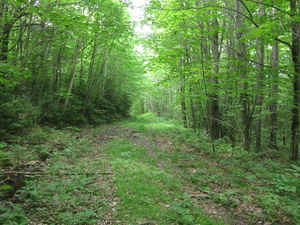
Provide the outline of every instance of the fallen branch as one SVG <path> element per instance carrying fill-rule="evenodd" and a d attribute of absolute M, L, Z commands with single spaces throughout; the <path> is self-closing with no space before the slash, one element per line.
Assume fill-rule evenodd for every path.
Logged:
<path fill-rule="evenodd" d="M 189 196 L 192 198 L 201 199 L 206 199 L 210 198 L 210 196 L 206 194 L 198 194 L 197 195 L 193 195 Z"/>
<path fill-rule="evenodd" d="M 101 175 L 111 175 L 114 173 L 110 172 L 98 172 L 100 173 L 94 172 L 59 172 L 55 173 L 51 172 L 22 172 L 11 171 L 7 172 L 4 172 L 0 173 L 0 175 L 42 175 L 46 174 L 57 175 L 63 174 L 61 175 L 73 175 L 84 174 Z"/>

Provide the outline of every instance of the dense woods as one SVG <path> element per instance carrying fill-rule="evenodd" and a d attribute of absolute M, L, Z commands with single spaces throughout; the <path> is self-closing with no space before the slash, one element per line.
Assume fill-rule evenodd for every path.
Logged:
<path fill-rule="evenodd" d="M 0 0 L 0 224 L 183 224 L 187 225 L 262 224 L 299 224 L 300 172 L 299 162 L 300 90 L 300 0 L 82 0 Z"/>
<path fill-rule="evenodd" d="M 296 0 L 277 1 L 269 0 L 191 0 L 180 1 L 168 0 L 152 0 L 148 6 L 145 22 L 153 28 L 153 33 L 148 36 L 147 42 L 149 49 L 149 71 L 153 83 L 159 84 L 159 92 L 156 88 L 148 92 L 157 97 L 141 99 L 137 110 L 142 112 L 150 110 L 156 110 L 157 114 L 172 119 L 182 120 L 184 126 L 193 129 L 197 132 L 205 132 L 211 139 L 211 143 L 213 150 L 215 142 L 221 138 L 232 142 L 233 149 L 238 146 L 247 151 L 258 152 L 269 149 L 277 150 L 284 154 L 289 154 L 290 160 L 297 160 L 299 156 L 299 91 L 300 85 L 299 75 L 300 11 L 300 2 Z"/>
<path fill-rule="evenodd" d="M 215 141 L 221 139 L 231 141 L 233 150 L 237 147 L 245 150 L 258 152 L 268 149 L 277 150 L 295 160 L 299 159 L 299 108 L 300 100 L 299 55 L 300 31 L 299 0 L 281 1 L 219 0 L 175 1 L 168 0 L 150 1 L 147 5 L 145 21 L 152 28 L 152 32 L 143 38 L 138 38 L 134 31 L 134 25 L 130 18 L 130 2 L 109 0 L 75 2 L 67 1 L 1 1 L 0 14 L 0 63 L 1 105 L 0 114 L 2 139 L 11 134 L 26 134 L 37 124 L 59 126 L 97 124 L 108 123 L 130 115 L 130 110 L 134 113 L 154 112 L 160 116 L 181 121 L 184 127 L 190 128 L 199 133 L 204 132 L 210 137 L 213 150 L 215 152 Z M 144 44 L 144 49 L 142 58 L 135 48 L 135 44 Z M 144 78 L 144 68 L 147 64 L 148 75 Z"/>
<path fill-rule="evenodd" d="M 1 1 L 0 12 L 0 32 L 1 36 L 0 49 L 0 121 L 1 139 L 10 134 L 26 134 L 36 124 L 57 126 L 99 124 L 110 122 L 128 116 L 131 103 L 138 85 L 142 72 L 142 65 L 134 49 L 133 25 L 127 10 L 128 4 L 124 1 L 103 0 L 97 1 L 71 1 L 67 0 L 51 1 L 19 0 L 21 1 Z"/>
<path fill-rule="evenodd" d="M 215 140 L 224 138 L 232 142 L 233 148 L 240 145 L 246 151 L 260 151 L 267 148 L 283 151 L 289 149 L 290 159 L 295 160 L 299 158 L 298 148 L 299 138 L 299 103 L 300 99 L 299 62 L 299 22 L 299 1 L 294 0 L 277 2 L 271 1 L 212 0 L 208 1 L 153 1 L 147 5 L 147 15 L 145 20 L 154 30 L 141 42 L 148 47 L 148 81 L 143 80 L 143 63 L 134 48 L 137 41 L 128 11 L 129 3 L 121 1 L 84 1 L 80 2 L 64 1 L 1 1 L 0 13 L 1 23 L 0 61 L 1 77 L 1 135 L 26 133 L 36 124 L 61 126 L 68 125 L 99 124 L 113 121 L 129 115 L 132 103 L 134 103 L 133 111 L 138 113 L 152 111 L 161 116 L 182 121 L 184 127 L 191 128 L 196 132 L 205 131 L 210 136 L 213 149 Z M 144 88 L 143 98 L 139 97 L 138 90 L 149 85 L 155 88 Z"/>

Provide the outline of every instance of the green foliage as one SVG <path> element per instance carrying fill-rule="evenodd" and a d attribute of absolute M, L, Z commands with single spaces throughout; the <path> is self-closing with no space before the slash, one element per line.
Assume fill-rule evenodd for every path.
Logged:
<path fill-rule="evenodd" d="M 17 66 L 8 62 L 1 60 L 0 65 L 0 84 L 3 88 L 3 86 L 11 85 L 13 86 L 19 83 L 19 81 L 23 78 L 27 78 L 30 76 L 30 72 L 29 70 L 20 68 Z"/>
<path fill-rule="evenodd" d="M 24 161 L 26 161 L 35 160 L 36 158 L 32 151 L 35 148 L 31 148 L 30 146 L 15 144 L 14 144 L 10 146 L 11 159 L 16 165 Z"/>
<path fill-rule="evenodd" d="M 44 96 L 44 99 L 41 107 L 42 111 L 42 113 L 40 117 L 41 119 L 41 123 L 44 124 L 55 125 L 59 127 L 61 127 L 67 125 L 74 125 L 85 124 L 87 123 L 86 119 L 83 115 L 82 112 L 83 108 L 83 104 L 81 100 L 79 100 L 77 96 L 72 95 L 68 97 L 70 102 L 69 103 L 67 108 L 65 108 L 65 105 L 66 97 L 62 97 L 60 95 L 57 100 L 57 96 Z"/>
<path fill-rule="evenodd" d="M 298 166 L 291 164 L 291 167 L 287 169 L 283 169 L 282 174 L 273 174 L 270 180 L 267 181 L 268 187 L 261 187 L 260 189 L 265 191 L 264 195 L 260 195 L 260 199 L 261 203 L 266 209 L 270 214 L 271 219 L 276 220 L 276 213 L 278 209 L 284 211 L 289 214 L 293 217 L 295 222 L 300 222 L 299 209 L 298 205 L 300 193 L 300 186 L 299 175 L 300 169 Z"/>
<path fill-rule="evenodd" d="M 51 147 L 46 145 L 38 145 L 34 146 L 35 151 L 39 160 L 44 161 L 46 161 L 50 156 L 51 151 Z"/>
<path fill-rule="evenodd" d="M 5 166 L 11 164 L 11 158 L 10 160 L 11 154 L 9 152 L 5 152 L 2 150 L 0 150 L 0 166 Z"/>
<path fill-rule="evenodd" d="M 10 207 L 4 208 L 0 208 L 0 212 L 2 212 L 0 215 L 0 223 L 4 225 L 10 225 L 15 224 L 20 225 L 24 225 L 28 224 L 28 219 L 25 214 L 25 213 L 20 204 L 10 203 Z"/>
<path fill-rule="evenodd" d="M 95 125 L 112 122 L 118 119 L 130 116 L 129 115 L 129 111 L 131 104 L 127 94 L 122 94 L 116 93 L 113 95 L 107 96 L 97 101 L 92 101 L 85 109 L 85 103 L 80 99 L 84 99 L 87 96 L 81 92 L 77 94 L 73 94 L 69 96 L 51 96 L 53 97 L 45 96 L 42 105 L 42 109 L 41 120 L 42 124 L 52 125 L 60 127 L 69 126 L 77 126 L 90 124 Z M 66 98 L 68 98 L 68 105 L 66 105 Z"/>
<path fill-rule="evenodd" d="M 248 2 L 227 3 L 216 1 L 212 4 L 202 1 L 197 3 L 161 0 L 163 1 L 151 1 L 147 6 L 145 22 L 154 30 L 144 44 L 149 48 L 147 84 L 152 82 L 153 89 L 149 88 L 144 97 L 136 106 L 143 111 L 152 110 L 158 115 L 181 121 L 188 127 L 199 133 L 205 131 L 212 139 L 211 145 L 218 144 L 212 142 L 227 135 L 232 140 L 233 146 L 231 151 L 237 147 L 237 151 L 243 148 L 247 151 L 254 150 L 259 151 L 269 147 L 276 149 L 282 147 L 281 143 L 290 144 L 284 140 L 290 140 L 290 125 L 286 121 L 292 118 L 291 114 L 292 102 L 293 90 L 289 84 L 293 68 L 290 49 L 292 19 L 287 12 L 289 8 L 288 1 L 269 2 L 268 4 Z M 283 26 L 279 26 L 279 18 L 285 21 Z M 289 152 L 278 151 L 287 158 Z M 276 143 L 270 143 L 274 137 Z M 247 11 L 247 15 L 243 14 L 243 10 Z M 273 7 L 279 9 L 274 12 Z M 239 56 L 244 54 L 245 58 Z M 269 55 L 277 57 L 267 57 Z"/>
<path fill-rule="evenodd" d="M 206 137 L 200 137 L 194 134 L 191 130 L 173 126 L 162 120 L 153 118 L 146 120 L 147 116 L 144 115 L 135 117 L 138 121 L 146 123 L 150 133 L 154 133 L 157 138 L 162 137 L 168 137 L 173 146 L 168 149 L 173 153 L 161 152 L 157 153 L 157 157 L 161 159 L 165 164 L 173 164 L 177 166 L 176 176 L 182 175 L 188 182 L 196 185 L 200 192 L 204 190 L 208 192 L 211 199 L 226 208 L 234 210 L 240 206 L 242 201 L 250 205 L 257 200 L 263 209 L 262 215 L 269 221 L 283 220 L 281 214 L 287 215 L 293 221 L 299 222 L 299 208 L 297 205 L 299 201 L 299 166 L 292 164 L 277 162 L 278 157 L 266 159 L 260 155 L 264 153 L 251 153 L 240 150 L 232 153 L 231 145 L 226 138 L 216 141 L 217 154 L 212 154 Z M 174 204 L 174 209 L 180 217 L 182 224 L 195 224 L 197 220 L 193 221 L 192 218 L 198 218 L 199 214 L 194 214 L 192 207 L 186 206 L 186 203 L 179 202 Z M 128 158 L 135 156 L 129 153 Z M 249 191 L 253 194 L 249 198 Z M 129 123 L 134 125 L 133 120 Z M 171 218 L 177 218 L 175 215 Z M 220 192 L 216 186 L 220 188 Z"/>
<path fill-rule="evenodd" d="M 43 144 L 47 141 L 49 140 L 49 134 L 44 128 L 40 127 L 39 127 L 35 129 L 30 133 L 24 137 L 24 138 L 28 144 L 33 145 L 38 145 Z"/>
<path fill-rule="evenodd" d="M 186 225 L 201 224 L 207 225 L 212 224 L 223 224 L 223 222 L 216 222 L 204 216 L 202 212 L 199 210 L 194 208 L 194 204 L 192 200 L 188 196 L 184 196 L 184 200 L 179 201 L 177 202 L 173 202 L 171 208 L 171 213 L 166 215 L 166 217 L 171 223 L 186 224 Z"/>
<path fill-rule="evenodd" d="M 64 177 L 60 180 L 56 182 L 50 182 L 47 180 L 41 181 L 37 184 L 33 181 L 27 182 L 26 187 L 19 191 L 19 195 L 26 201 L 27 205 L 33 209 L 30 213 L 38 213 L 41 220 L 50 223 L 74 223 L 78 224 L 95 223 L 99 215 L 98 209 L 106 205 L 105 203 L 99 199 L 91 204 L 89 202 L 90 195 L 97 191 L 102 192 L 101 188 L 89 185 L 91 178 L 89 177 L 77 175 L 71 175 L 68 177 Z M 95 204 L 97 204 L 97 208 Z"/>
<path fill-rule="evenodd" d="M 110 111 L 113 111 L 113 108 L 109 102 L 103 99 L 102 99 L 99 104 L 102 107 L 98 108 L 97 107 L 97 106 L 93 104 L 90 104 L 85 113 L 86 116 L 89 123 L 89 124 L 94 125 L 104 124 L 105 123 L 112 122 L 113 119 L 110 113 Z"/>
<path fill-rule="evenodd" d="M 131 22 L 126 8 L 130 5 L 121 1 L 108 0 L 99 2 L 92 1 L 72 2 L 67 1 L 63 3 L 54 5 L 50 2 L 44 1 L 36 3 L 12 2 L 8 3 L 7 14 L 3 17 L 1 33 L 8 32 L 8 36 L 4 38 L 0 52 L 1 57 L 0 68 L 0 82 L 1 86 L 0 95 L 0 131 L 1 137 L 7 136 L 12 133 L 17 135 L 27 133 L 35 123 L 60 127 L 67 126 L 77 126 L 91 124 L 96 125 L 116 121 L 128 116 L 133 97 L 129 95 L 135 95 L 139 86 L 140 77 L 143 72 L 142 61 L 138 59 L 133 43 Z M 31 30 L 31 24 L 44 24 L 35 28 Z M 30 19 L 22 20 L 30 15 Z M 19 14 L 14 12 L 23 12 Z"/>
<path fill-rule="evenodd" d="M 4 151 L 9 149 L 11 153 L 10 157 L 16 162 L 24 159 L 28 152 L 42 158 L 42 154 L 49 154 L 47 165 L 43 170 L 46 174 L 26 180 L 26 186 L 17 192 L 16 196 L 24 203 L 15 207 L 1 209 L 4 213 L 0 220 L 8 224 L 16 224 L 19 218 L 15 215 L 19 212 L 21 224 L 28 219 L 32 222 L 37 223 L 68 224 L 95 224 L 107 217 L 106 212 L 111 211 L 111 185 L 114 185 L 114 205 L 114 219 L 126 224 L 144 223 L 150 221 L 162 224 L 224 224 L 223 221 L 211 219 L 201 211 L 202 204 L 208 208 L 212 206 L 226 208 L 228 212 L 239 210 L 244 219 L 248 218 L 247 222 L 252 221 L 275 221 L 299 222 L 299 176 L 300 170 L 298 165 L 279 162 L 269 159 L 263 159 L 257 153 L 237 152 L 233 155 L 228 154 L 226 141 L 222 140 L 217 143 L 218 149 L 218 154 L 211 154 L 211 150 L 202 147 L 204 143 L 199 140 L 201 148 L 195 147 L 195 142 L 191 141 L 193 132 L 188 129 L 183 129 L 161 118 L 156 118 L 153 114 L 131 117 L 117 126 L 111 126 L 112 130 L 107 130 L 110 136 L 113 129 L 113 139 L 100 145 L 93 141 L 100 134 L 105 136 L 105 127 L 85 130 L 87 137 L 75 139 L 80 130 L 68 127 L 63 131 L 54 130 L 49 128 L 37 129 L 28 139 L 29 147 L 17 145 L 10 146 L 5 143 L 1 145 Z M 113 177 L 106 178 L 96 172 L 104 172 L 108 170 L 114 172 Z M 147 129 L 132 138 L 130 130 Z M 195 193 L 202 192 L 204 197 L 190 197 Z M 2 190 L 11 188 L 6 185 L 1 185 Z"/>
<path fill-rule="evenodd" d="M 104 218 L 108 206 L 107 202 L 107 186 L 97 180 L 101 175 L 97 174 L 98 171 L 105 167 L 105 162 L 94 157 L 98 153 L 94 148 L 89 140 L 85 139 L 74 139 L 74 137 L 66 133 L 54 131 L 49 136 L 53 142 L 57 143 L 58 141 L 66 147 L 61 148 L 55 152 L 51 152 L 51 156 L 47 161 L 49 165 L 45 169 L 46 174 L 40 177 L 33 176 L 26 180 L 26 185 L 17 192 L 16 196 L 22 201 L 23 213 L 32 222 L 40 223 L 65 224 L 93 224 Z M 40 155 L 44 153 L 49 153 L 49 146 L 45 145 L 35 145 L 35 149 Z M 6 224 L 13 224 L 15 218 L 6 216 Z"/>
<path fill-rule="evenodd" d="M 35 124 L 37 119 L 38 111 L 37 107 L 32 106 L 32 104 L 25 98 L 14 95 L 13 90 L 14 86 L 2 86 L 0 92 L 0 128 L 1 138 L 7 138 L 12 134 L 16 135 L 20 135 L 25 134 L 31 131 Z"/>
<path fill-rule="evenodd" d="M 172 223 L 190 225 L 196 224 L 211 225 L 220 225 L 225 223 L 219 220 L 215 221 L 209 218 L 202 213 L 201 210 L 197 209 L 194 207 L 194 203 L 190 198 L 190 197 L 186 195 L 183 200 L 177 202 L 173 202 L 171 208 L 171 213 L 166 215 L 166 218 Z"/>
<path fill-rule="evenodd" d="M 8 152 L 3 151 L 2 149 L 6 148 L 8 146 L 7 143 L 3 142 L 0 142 L 0 166 L 4 166 L 10 164 L 11 164 L 10 157 L 10 153 Z"/>
<path fill-rule="evenodd" d="M 124 139 L 116 139 L 106 144 L 105 149 L 109 154 L 115 175 L 116 192 L 120 197 L 121 205 L 118 209 L 116 218 L 125 224 L 144 223 L 148 221 L 158 222 L 160 224 L 224 224 L 212 220 L 203 214 L 200 209 L 196 208 L 188 195 L 182 191 L 183 185 L 179 177 L 180 170 L 168 167 L 170 161 L 175 153 L 165 152 L 162 148 L 155 146 L 147 139 L 143 139 L 143 146 L 138 146 Z M 163 135 L 176 131 L 176 125 L 172 126 L 172 123 L 156 117 L 152 113 L 144 115 L 135 116 L 123 122 L 122 125 L 138 130 L 142 132 L 146 127 L 148 132 L 141 134 L 154 133 L 159 137 L 164 137 Z M 178 153 L 177 160 L 182 160 L 182 162 L 188 158 L 188 154 Z M 164 167 L 156 167 L 159 163 Z M 184 200 L 176 200 L 184 198 Z"/>

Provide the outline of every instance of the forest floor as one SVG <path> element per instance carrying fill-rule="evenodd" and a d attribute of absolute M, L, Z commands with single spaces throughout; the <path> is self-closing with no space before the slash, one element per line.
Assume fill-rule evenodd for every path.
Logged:
<path fill-rule="evenodd" d="M 260 224 L 264 225 L 279 224 L 300 224 L 299 196 L 300 190 L 299 182 L 300 168 L 296 165 L 287 162 L 273 152 L 257 154 L 250 154 L 236 149 L 233 155 L 229 143 L 223 140 L 216 144 L 217 152 L 213 153 L 206 135 L 197 135 L 170 122 L 148 115 L 143 115 L 121 123 L 93 128 L 76 129 L 71 127 L 63 131 L 40 129 L 11 146 L 1 144 L 4 152 L 17 152 L 13 159 L 9 159 L 9 154 L 2 156 L 2 160 L 11 161 L 1 168 L 0 187 L 4 193 L 0 202 L 0 224 L 155 224 L 235 224 L 239 225 Z M 12 194 L 14 183 L 20 183 L 20 176 L 22 183 L 17 185 L 18 191 Z"/>

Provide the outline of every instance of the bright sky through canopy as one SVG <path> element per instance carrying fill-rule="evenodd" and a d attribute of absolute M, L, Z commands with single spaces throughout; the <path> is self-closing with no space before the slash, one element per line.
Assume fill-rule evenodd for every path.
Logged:
<path fill-rule="evenodd" d="M 146 34 L 151 32 L 151 30 L 148 25 L 143 25 L 141 24 L 141 20 L 143 20 L 144 8 L 145 4 L 146 4 L 150 1 L 148 0 L 131 0 L 132 4 L 132 7 L 129 11 L 131 12 L 132 18 L 133 21 L 137 22 L 137 25 L 135 29 L 137 33 Z"/>

